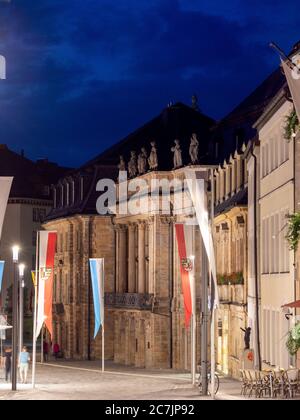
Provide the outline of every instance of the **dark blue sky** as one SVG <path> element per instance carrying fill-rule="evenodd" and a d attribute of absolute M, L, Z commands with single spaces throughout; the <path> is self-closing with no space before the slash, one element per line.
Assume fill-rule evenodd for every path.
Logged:
<path fill-rule="evenodd" d="M 46 157 L 65 165 L 80 165 L 157 114 L 171 101 L 182 101 L 189 104 L 193 93 L 197 93 L 202 111 L 217 119 L 225 115 L 261 82 L 278 64 L 278 58 L 268 47 L 269 41 L 274 40 L 287 51 L 300 39 L 300 23 L 299 0 L 43 0 L 0 0 L 0 54 L 6 55 L 8 79 L 0 82 L 0 143 L 5 143 L 17 151 L 24 149 L 27 156 L 34 159 Z"/>

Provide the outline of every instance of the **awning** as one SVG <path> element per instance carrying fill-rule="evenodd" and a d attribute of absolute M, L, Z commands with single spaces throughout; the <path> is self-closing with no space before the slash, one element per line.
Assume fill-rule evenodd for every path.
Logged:
<path fill-rule="evenodd" d="M 300 300 L 298 300 L 282 306 L 284 308 L 300 308 Z"/>

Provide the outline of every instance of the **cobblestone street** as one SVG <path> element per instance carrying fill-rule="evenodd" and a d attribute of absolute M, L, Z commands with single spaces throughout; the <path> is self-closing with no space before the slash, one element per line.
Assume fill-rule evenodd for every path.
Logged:
<path fill-rule="evenodd" d="M 35 390 L 31 389 L 31 385 L 19 386 L 19 390 L 15 393 L 10 392 L 8 385 L 1 378 L 0 389 L 0 400 L 90 400 L 171 400 L 188 400 L 201 399 L 197 388 L 192 388 L 189 375 L 175 373 L 168 371 L 148 371 L 121 367 L 114 365 L 107 366 L 107 372 L 103 374 L 100 371 L 100 364 L 93 362 L 75 362 L 69 363 L 65 363 L 38 365 L 37 370 L 37 384 Z M 222 379 L 220 398 L 235 398 L 239 392 L 239 386 L 237 382 Z M 222 395 L 224 390 L 228 392 L 228 396 Z"/>

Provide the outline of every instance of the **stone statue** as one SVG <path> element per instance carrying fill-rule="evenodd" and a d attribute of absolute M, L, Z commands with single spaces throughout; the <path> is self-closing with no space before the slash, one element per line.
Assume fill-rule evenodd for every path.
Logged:
<path fill-rule="evenodd" d="M 142 147 L 141 152 L 138 157 L 138 171 L 139 175 L 145 174 L 147 170 L 147 152 L 145 148 L 143 148 Z"/>
<path fill-rule="evenodd" d="M 174 154 L 173 163 L 174 161 L 174 169 L 177 169 L 183 166 L 182 155 L 182 151 L 180 146 L 180 142 L 179 140 L 175 140 L 175 148 L 174 146 L 171 150 Z"/>
<path fill-rule="evenodd" d="M 151 147 L 152 147 L 150 155 L 148 161 L 149 166 L 150 170 L 156 170 L 158 167 L 158 160 L 156 144 L 153 140 L 151 143 Z"/>
<path fill-rule="evenodd" d="M 118 166 L 120 172 L 122 171 L 126 171 L 126 164 L 123 156 L 121 154 L 120 158 L 120 162 Z"/>
<path fill-rule="evenodd" d="M 191 138 L 191 141 L 189 151 L 190 156 L 191 160 L 191 163 L 194 165 L 198 163 L 199 146 L 199 142 L 197 138 L 197 135 L 194 133 Z"/>
<path fill-rule="evenodd" d="M 245 350 L 249 350 L 250 348 L 251 331 L 251 328 L 249 327 L 245 329 L 241 328 L 240 329 L 244 332 L 244 336 Z"/>
<path fill-rule="evenodd" d="M 130 178 L 132 178 L 136 177 L 137 173 L 137 162 L 136 153 L 135 151 L 131 151 L 131 156 L 130 160 L 128 164 L 128 170 Z"/>

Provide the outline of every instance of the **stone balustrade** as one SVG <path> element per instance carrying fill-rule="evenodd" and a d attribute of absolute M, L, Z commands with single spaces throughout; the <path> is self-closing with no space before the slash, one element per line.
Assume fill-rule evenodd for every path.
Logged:
<path fill-rule="evenodd" d="M 153 302 L 154 295 L 150 294 L 132 293 L 105 293 L 105 306 L 109 307 L 125 309 L 148 310 L 152 310 Z"/>

